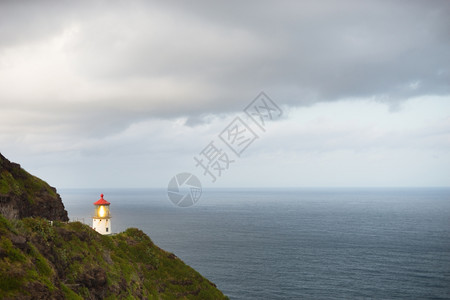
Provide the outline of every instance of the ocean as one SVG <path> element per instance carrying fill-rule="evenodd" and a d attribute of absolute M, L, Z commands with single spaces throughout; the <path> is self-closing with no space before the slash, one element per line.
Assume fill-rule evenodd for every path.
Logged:
<path fill-rule="evenodd" d="M 136 227 L 145 231 L 158 246 L 173 253 L 213 282 L 231 299 L 450 299 L 450 188 L 368 188 L 348 189 L 344 188 L 306 189 L 205 189 L 199 202 L 191 208 L 178 208 L 168 201 L 166 189 L 65 189 L 59 191 L 71 219 L 91 224 L 93 205 L 101 193 L 105 193 L 105 199 L 111 202 L 112 232 L 119 232 L 129 227 Z"/>

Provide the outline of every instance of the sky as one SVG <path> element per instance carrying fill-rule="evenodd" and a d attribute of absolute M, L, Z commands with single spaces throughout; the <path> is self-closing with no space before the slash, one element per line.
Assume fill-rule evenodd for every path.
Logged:
<path fill-rule="evenodd" d="M 135 188 L 166 187 L 172 177 L 185 171 L 198 177 L 204 187 L 395 187 L 450 186 L 450 18 L 450 1 L 326 1 L 78 1 L 0 1 L 0 152 L 9 159 L 20 163 L 26 170 L 59 188 Z M 221 137 L 238 117 L 254 137 L 238 157 Z M 280 110 L 267 117 L 263 131 L 244 111 L 263 91 Z M 221 173 L 211 163 L 207 172 L 194 159 L 204 157 L 209 145 L 214 145 Z"/>

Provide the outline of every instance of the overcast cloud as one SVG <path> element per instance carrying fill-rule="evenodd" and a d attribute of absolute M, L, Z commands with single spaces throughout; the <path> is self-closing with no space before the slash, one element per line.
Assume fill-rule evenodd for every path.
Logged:
<path fill-rule="evenodd" d="M 181 2 L 117 1 L 0 1 L 0 151 L 11 159 L 24 162 L 27 169 L 43 176 L 54 185 L 71 186 L 164 186 L 173 172 L 195 170 L 191 159 L 215 136 L 263 89 L 287 112 L 283 120 L 274 123 L 273 127 L 230 172 L 223 185 L 323 186 L 328 185 L 420 185 L 421 176 L 410 170 L 434 171 L 433 180 L 425 179 L 425 185 L 450 185 L 448 150 L 449 146 L 450 54 L 450 1 L 444 1 L 185 1 Z M 251 177 L 252 172 L 274 172 L 283 164 L 285 171 L 279 182 Z M 374 152 L 378 151 L 380 161 L 399 159 L 398 166 L 375 171 Z M 394 168 L 404 168 L 395 178 L 386 177 Z M 349 174 L 333 181 L 345 165 Z M 262 162 L 270 156 L 273 161 L 262 170 Z M 131 179 L 118 179 L 123 173 L 136 175 Z M 323 165 L 325 152 L 331 164 Z M 317 121 L 303 122 L 313 116 Z M 416 119 L 427 120 L 416 125 Z M 310 165 L 308 171 L 300 166 Z"/>

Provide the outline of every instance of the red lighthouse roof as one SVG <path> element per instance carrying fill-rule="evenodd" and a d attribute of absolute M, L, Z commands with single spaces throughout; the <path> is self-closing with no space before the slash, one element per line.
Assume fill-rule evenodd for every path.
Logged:
<path fill-rule="evenodd" d="M 104 195 L 103 194 L 99 195 L 102 197 L 97 201 L 93 204 L 96 205 L 110 205 L 110 203 L 104 199 L 103 198 Z"/>

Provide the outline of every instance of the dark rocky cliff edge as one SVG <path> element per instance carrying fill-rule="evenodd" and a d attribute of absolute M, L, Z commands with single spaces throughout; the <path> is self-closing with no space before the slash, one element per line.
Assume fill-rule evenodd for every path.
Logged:
<path fill-rule="evenodd" d="M 60 197 L 55 188 L 52 187 L 42 180 L 26 172 L 19 164 L 11 162 L 0 153 L 0 213 L 8 219 L 18 219 L 37 216 L 52 220 L 68 221 L 68 216 Z"/>
<path fill-rule="evenodd" d="M 2 198 L 0 220 L 0 299 L 227 299 L 217 287 L 174 255 L 157 247 L 145 233 L 133 227 L 119 234 L 107 236 L 101 235 L 88 226 L 78 222 L 64 222 L 67 218 L 67 214 L 56 191 L 40 180 L 24 171 L 16 164 L 11 163 L 0 155 L 1 170 L 0 185 Z M 50 206 L 45 206 L 50 212 L 35 207 L 46 199 L 53 202 Z M 26 209 L 29 204 L 36 209 Z"/>

